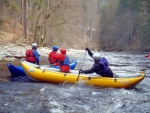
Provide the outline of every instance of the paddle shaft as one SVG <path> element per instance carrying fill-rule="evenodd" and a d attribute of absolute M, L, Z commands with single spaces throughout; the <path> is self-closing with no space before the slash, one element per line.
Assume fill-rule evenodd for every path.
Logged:
<path fill-rule="evenodd" d="M 77 79 L 77 83 L 80 75 L 80 70 L 82 69 L 84 62 L 87 50 L 86 52 L 85 50 L 84 58 L 80 69 L 79 70 L 79 71 Z"/>

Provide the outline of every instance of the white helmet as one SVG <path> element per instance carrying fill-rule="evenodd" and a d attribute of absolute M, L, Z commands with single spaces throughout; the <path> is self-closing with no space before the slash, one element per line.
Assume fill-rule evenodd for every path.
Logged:
<path fill-rule="evenodd" d="M 99 60 L 100 60 L 101 57 L 99 53 L 94 53 L 92 57 L 94 58 L 92 59 Z"/>
<path fill-rule="evenodd" d="M 37 44 L 36 43 L 32 43 L 32 48 L 37 47 Z"/>

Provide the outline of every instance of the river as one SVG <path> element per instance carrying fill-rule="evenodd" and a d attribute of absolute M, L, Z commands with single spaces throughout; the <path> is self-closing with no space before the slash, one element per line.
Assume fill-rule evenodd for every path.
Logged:
<path fill-rule="evenodd" d="M 120 71 L 128 72 L 132 73 L 137 72 L 141 70 L 145 70 L 147 77 L 132 89 L 123 89 L 105 88 L 88 86 L 77 84 L 79 85 L 67 84 L 61 84 L 41 83 L 33 81 L 26 77 L 21 77 L 13 79 L 9 79 L 10 74 L 6 66 L 7 63 L 12 63 L 20 66 L 20 60 L 10 61 L 9 60 L 1 61 L 0 66 L 1 73 L 0 80 L 0 113 L 150 113 L 150 106 L 149 108 L 150 102 L 150 73 L 149 69 L 150 65 L 150 60 L 144 58 L 144 54 L 133 54 L 118 52 L 100 52 L 101 55 L 106 57 L 110 63 L 110 66 L 114 73 Z M 81 68 L 83 62 L 82 69 L 86 69 L 92 66 L 93 61 L 87 54 L 83 60 L 85 51 L 74 51 L 70 57 L 70 59 L 78 59 L 78 64 L 76 68 Z M 46 57 L 44 61 L 42 58 L 41 62 L 44 64 L 47 63 Z"/>

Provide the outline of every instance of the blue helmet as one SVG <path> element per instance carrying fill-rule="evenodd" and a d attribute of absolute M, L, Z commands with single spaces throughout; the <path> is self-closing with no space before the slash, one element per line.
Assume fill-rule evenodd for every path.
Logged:
<path fill-rule="evenodd" d="M 52 47 L 53 51 L 57 51 L 58 50 L 58 46 L 54 46 Z"/>

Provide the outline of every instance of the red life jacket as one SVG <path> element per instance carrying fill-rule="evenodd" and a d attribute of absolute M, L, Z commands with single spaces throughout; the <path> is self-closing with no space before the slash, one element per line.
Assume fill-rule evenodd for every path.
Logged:
<path fill-rule="evenodd" d="M 62 72 L 69 73 L 70 71 L 70 66 L 68 65 L 62 65 L 64 66 L 60 66 L 60 71 Z"/>
<path fill-rule="evenodd" d="M 33 54 L 33 50 L 34 51 L 32 48 L 31 50 L 27 50 L 26 52 L 26 56 L 25 60 L 29 62 L 36 63 L 36 60 Z"/>
<path fill-rule="evenodd" d="M 50 64 L 56 64 L 56 66 L 59 66 L 59 63 L 57 59 L 54 55 L 58 54 L 57 53 L 56 51 L 53 51 L 49 53 L 49 60 Z"/>
<path fill-rule="evenodd" d="M 146 54 L 145 58 L 146 56 L 146 58 L 150 58 L 150 54 Z"/>
<path fill-rule="evenodd" d="M 69 57 L 67 55 L 63 55 L 62 57 L 66 56 L 65 57 L 65 59 L 63 58 L 64 59 L 61 63 L 60 61 L 60 68 L 61 72 L 64 72 L 69 73 L 70 71 L 69 61 Z"/>
<path fill-rule="evenodd" d="M 62 72 L 69 73 L 70 71 L 69 61 L 69 57 L 67 55 L 61 54 L 55 54 L 54 56 L 57 60 L 58 58 L 58 60 L 60 64 L 60 71 Z"/>

